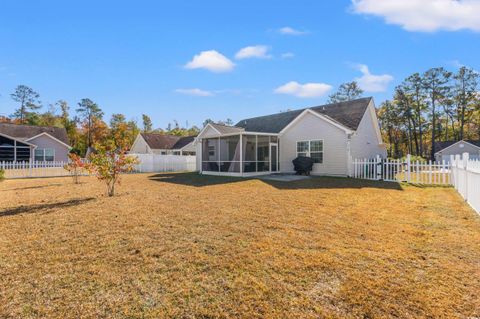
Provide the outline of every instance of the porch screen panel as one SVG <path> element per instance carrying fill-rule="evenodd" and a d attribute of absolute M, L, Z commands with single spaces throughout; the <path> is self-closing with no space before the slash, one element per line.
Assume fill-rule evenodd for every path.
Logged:
<path fill-rule="evenodd" d="M 244 151 L 243 149 L 244 165 L 244 170 L 242 170 L 246 173 L 256 172 L 257 171 L 256 162 L 256 136 L 254 135 L 244 135 L 243 137 Z"/>
<path fill-rule="evenodd" d="M 214 171 L 218 172 L 220 163 L 219 164 L 220 156 L 220 152 L 219 154 L 220 147 L 218 138 L 213 138 L 209 139 L 204 139 L 202 142 L 202 171 Z"/>
<path fill-rule="evenodd" d="M 0 136 L 0 161 L 14 161 L 15 156 L 14 151 L 15 151 L 14 146 L 14 141 L 3 136 Z"/>
<path fill-rule="evenodd" d="M 29 161 L 30 159 L 30 148 L 28 147 L 19 147 L 17 144 L 16 153 L 16 160 L 19 161 Z"/>
<path fill-rule="evenodd" d="M 234 136 L 223 137 L 219 139 L 220 147 L 220 172 L 231 172 L 240 173 L 240 138 L 239 134 Z"/>
<path fill-rule="evenodd" d="M 265 171 L 269 171 L 270 158 L 269 155 L 269 149 L 270 137 L 268 136 L 258 136 L 257 139 L 257 171 L 260 172 Z"/>

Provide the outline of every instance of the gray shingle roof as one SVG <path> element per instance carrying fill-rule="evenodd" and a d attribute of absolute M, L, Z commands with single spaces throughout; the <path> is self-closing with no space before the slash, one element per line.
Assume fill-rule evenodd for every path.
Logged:
<path fill-rule="evenodd" d="M 454 144 L 460 142 L 458 141 L 438 141 L 436 142 L 435 143 L 435 152 L 437 152 L 441 151 L 446 148 Z M 480 147 L 480 140 L 477 141 L 473 140 L 463 140 L 466 142 L 474 145 L 478 147 Z"/>
<path fill-rule="evenodd" d="M 271 133 L 278 133 L 306 109 L 310 109 L 316 112 L 327 116 L 335 121 L 352 130 L 356 130 L 372 98 L 370 97 L 349 101 L 329 104 L 302 109 L 285 112 L 241 120 L 234 126 L 243 128 L 245 131 Z"/>
<path fill-rule="evenodd" d="M 183 137 L 179 136 L 167 135 L 155 133 L 140 133 L 148 145 L 152 149 L 179 149 L 185 146 L 194 140 L 195 136 L 191 136 Z"/>
<path fill-rule="evenodd" d="M 184 147 L 194 141 L 194 140 L 196 136 L 185 136 L 187 137 L 182 137 L 177 141 L 173 147 L 173 149 L 180 149 Z"/>
<path fill-rule="evenodd" d="M 0 132 L 7 135 L 21 140 L 25 140 L 33 137 L 42 133 L 47 133 L 52 136 L 66 144 L 69 145 L 68 135 L 65 128 L 51 127 L 34 126 L 28 125 L 22 125 L 10 123 L 0 123 Z"/>
<path fill-rule="evenodd" d="M 235 133 L 244 131 L 246 130 L 240 127 L 230 126 L 214 123 L 210 123 L 212 126 L 222 134 L 223 134 Z"/>

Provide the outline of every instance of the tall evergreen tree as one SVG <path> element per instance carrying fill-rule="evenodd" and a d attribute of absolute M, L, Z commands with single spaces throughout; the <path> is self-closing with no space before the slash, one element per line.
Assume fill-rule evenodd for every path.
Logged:
<path fill-rule="evenodd" d="M 86 144 L 87 148 L 92 146 L 92 140 L 94 125 L 95 120 L 98 120 L 102 118 L 104 114 L 98 105 L 88 98 L 83 98 L 78 105 L 77 111 L 86 123 L 87 133 Z"/>
<path fill-rule="evenodd" d="M 143 128 L 143 132 L 146 133 L 147 133 L 152 131 L 152 127 L 153 125 L 151 120 L 149 116 L 145 114 L 142 114 Z"/>
<path fill-rule="evenodd" d="M 430 158 L 434 160 L 435 149 L 436 133 L 438 129 L 437 122 L 437 106 L 448 96 L 450 89 L 449 82 L 451 75 L 451 73 L 447 71 L 442 67 L 430 69 L 424 73 L 423 78 L 423 85 L 426 93 L 428 97 L 428 101 L 430 109 L 431 115 L 431 151 Z"/>
<path fill-rule="evenodd" d="M 476 106 L 478 92 L 478 88 L 480 76 L 477 72 L 470 68 L 462 66 L 453 76 L 455 83 L 453 89 L 453 99 L 456 106 L 456 115 L 459 127 L 459 132 L 458 136 L 459 140 L 464 139 L 465 128 L 465 124 L 469 121 L 472 116 Z"/>
<path fill-rule="evenodd" d="M 11 94 L 11 98 L 16 102 L 20 104 L 18 108 L 14 113 L 14 117 L 20 120 L 21 123 L 25 123 L 27 116 L 28 110 L 34 111 L 41 108 L 41 104 L 39 100 L 40 95 L 31 88 L 27 86 L 23 85 L 16 86 L 15 92 Z"/>
<path fill-rule="evenodd" d="M 364 91 L 359 87 L 357 81 L 354 81 L 350 82 L 344 83 L 340 85 L 337 91 L 329 96 L 329 103 L 334 103 L 348 101 L 353 100 L 359 98 L 363 95 Z"/>

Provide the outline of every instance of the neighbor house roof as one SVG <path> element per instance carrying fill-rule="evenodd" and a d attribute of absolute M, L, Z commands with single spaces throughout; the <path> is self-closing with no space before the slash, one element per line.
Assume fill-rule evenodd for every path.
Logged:
<path fill-rule="evenodd" d="M 435 143 L 435 152 L 439 152 L 457 143 L 462 142 L 462 141 L 438 141 L 436 142 Z M 471 144 L 480 148 L 480 140 L 477 141 L 473 140 L 463 140 L 463 142 L 465 142 Z"/>
<path fill-rule="evenodd" d="M 57 139 L 65 144 L 69 144 L 68 136 L 65 128 L 51 127 L 40 126 L 22 125 L 10 123 L 0 123 L 0 133 L 7 135 L 20 140 L 27 140 L 40 134 L 46 133 Z"/>
<path fill-rule="evenodd" d="M 350 101 L 329 104 L 290 111 L 269 115 L 246 119 L 240 121 L 234 126 L 242 128 L 246 131 L 254 132 L 273 133 L 278 133 L 304 111 L 309 109 L 322 115 L 326 116 L 344 126 L 352 130 L 356 130 L 358 127 L 368 106 L 372 99 L 371 97 L 367 97 Z"/>
<path fill-rule="evenodd" d="M 167 135 L 155 133 L 141 133 L 141 135 L 145 141 L 151 149 L 180 149 L 192 142 L 196 136 L 189 136 L 183 137 L 179 136 Z"/>

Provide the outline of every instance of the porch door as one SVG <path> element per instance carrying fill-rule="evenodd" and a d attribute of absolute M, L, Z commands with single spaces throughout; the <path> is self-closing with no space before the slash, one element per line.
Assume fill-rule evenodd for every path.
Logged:
<path fill-rule="evenodd" d="M 273 172 L 277 172 L 278 170 L 278 144 L 274 143 L 270 143 L 270 171 Z"/>

